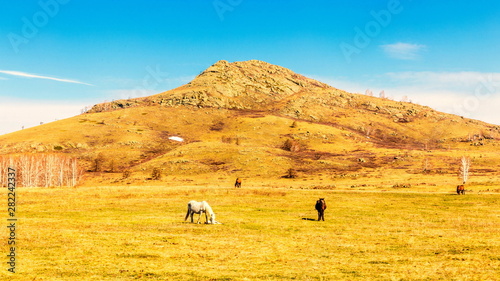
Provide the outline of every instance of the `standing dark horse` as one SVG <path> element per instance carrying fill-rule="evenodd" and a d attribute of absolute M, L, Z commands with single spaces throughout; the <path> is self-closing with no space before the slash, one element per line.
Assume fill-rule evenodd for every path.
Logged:
<path fill-rule="evenodd" d="M 323 220 L 324 222 L 324 212 L 326 208 L 327 208 L 326 203 L 324 198 L 320 198 L 319 201 L 318 199 L 315 205 L 315 208 L 318 212 L 318 221 Z"/>
<path fill-rule="evenodd" d="M 241 186 L 242 180 L 239 178 L 237 178 L 235 184 L 235 188 L 241 188 Z"/>
<path fill-rule="evenodd" d="M 461 195 L 465 195 L 465 188 L 463 184 L 461 185 L 457 185 L 457 187 L 456 191 L 458 195 L 463 194 Z"/>

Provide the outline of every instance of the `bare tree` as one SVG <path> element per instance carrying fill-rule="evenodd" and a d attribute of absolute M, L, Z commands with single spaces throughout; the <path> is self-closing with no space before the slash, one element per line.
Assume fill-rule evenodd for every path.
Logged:
<path fill-rule="evenodd" d="M 4 186 L 2 185 L 7 182 L 7 180 L 6 176 L 8 164 L 6 158 L 4 157 L 0 157 L 0 186 Z"/>
<path fill-rule="evenodd" d="M 463 156 L 461 159 L 461 163 L 459 171 L 459 176 L 462 180 L 464 185 L 466 183 L 469 177 L 469 173 L 470 163 L 471 163 L 470 158 Z"/>
<path fill-rule="evenodd" d="M 73 158 L 69 160 L 69 177 L 68 175 L 69 181 L 69 186 L 76 186 L 76 185 L 80 179 L 82 172 L 78 165 L 78 160 L 75 158 Z"/>
<path fill-rule="evenodd" d="M 82 173 L 81 169 L 78 165 L 76 158 L 72 158 L 65 155 L 57 154 L 39 154 L 35 155 L 29 154 L 25 154 L 19 155 L 0 156 L 0 180 L 0 185 L 5 185 L 6 181 L 1 179 L 5 179 L 6 175 L 6 167 L 11 166 L 16 166 L 18 169 L 18 186 L 23 187 L 32 187 L 69 186 L 75 186 L 80 178 Z"/>
<path fill-rule="evenodd" d="M 430 167 L 429 160 L 428 158 L 425 158 L 423 165 L 423 171 L 424 173 L 428 173 L 430 171 Z"/>

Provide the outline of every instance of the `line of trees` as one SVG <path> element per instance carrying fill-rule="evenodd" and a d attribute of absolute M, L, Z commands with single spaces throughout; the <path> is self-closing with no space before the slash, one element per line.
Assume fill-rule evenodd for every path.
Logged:
<path fill-rule="evenodd" d="M 77 185 L 83 173 L 82 169 L 79 166 L 76 158 L 61 154 L 24 154 L 18 155 L 0 156 L 0 184 L 4 187 L 8 184 L 7 175 L 9 167 L 15 167 L 16 171 L 16 185 L 19 187 L 60 187 L 64 186 L 73 187 Z"/>

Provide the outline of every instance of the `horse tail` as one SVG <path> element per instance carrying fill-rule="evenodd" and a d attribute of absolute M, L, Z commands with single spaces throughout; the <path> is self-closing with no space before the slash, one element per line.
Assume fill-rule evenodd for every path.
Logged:
<path fill-rule="evenodd" d="M 186 217 L 185 218 L 185 222 L 187 220 L 191 212 L 191 203 L 188 203 L 188 207 Z"/>

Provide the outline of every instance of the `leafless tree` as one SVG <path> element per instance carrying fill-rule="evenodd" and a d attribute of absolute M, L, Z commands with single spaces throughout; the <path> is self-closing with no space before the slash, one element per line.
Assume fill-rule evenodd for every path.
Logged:
<path fill-rule="evenodd" d="M 461 159 L 461 164 L 459 170 L 459 176 L 462 180 L 464 185 L 466 183 L 469 177 L 469 171 L 470 165 L 471 163 L 470 158 L 463 156 Z"/>
<path fill-rule="evenodd" d="M 37 186 L 41 187 L 60 186 L 75 186 L 81 177 L 82 171 L 77 162 L 77 158 L 73 158 L 60 154 L 25 154 L 21 155 L 16 155 L 0 156 L 0 183 L 5 186 L 6 181 L 5 180 L 8 166 L 13 166 L 17 168 L 18 179 L 17 183 L 19 187 L 33 187 Z"/>

